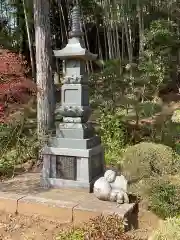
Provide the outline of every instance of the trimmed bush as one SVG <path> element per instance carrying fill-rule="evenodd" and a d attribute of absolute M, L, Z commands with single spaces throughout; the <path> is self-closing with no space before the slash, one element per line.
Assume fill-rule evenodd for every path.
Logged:
<path fill-rule="evenodd" d="M 165 145 L 148 142 L 142 142 L 140 143 L 135 145 L 127 148 L 123 154 L 123 172 L 129 181 L 137 181 L 141 179 L 148 178 L 152 176 L 161 176 L 165 174 L 173 174 L 177 172 L 179 170 L 180 158 L 173 150 L 173 149 Z"/>

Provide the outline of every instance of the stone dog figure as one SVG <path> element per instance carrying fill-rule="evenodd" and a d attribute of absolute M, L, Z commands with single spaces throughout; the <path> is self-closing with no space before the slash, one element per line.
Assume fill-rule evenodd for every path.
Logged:
<path fill-rule="evenodd" d="M 111 170 L 107 170 L 104 175 L 105 176 L 100 178 L 95 182 L 94 187 L 94 195 L 100 200 L 106 201 L 117 202 L 118 204 L 129 203 L 129 200 L 127 192 L 127 181 L 123 175 L 119 176 L 117 176 L 115 171 Z"/>

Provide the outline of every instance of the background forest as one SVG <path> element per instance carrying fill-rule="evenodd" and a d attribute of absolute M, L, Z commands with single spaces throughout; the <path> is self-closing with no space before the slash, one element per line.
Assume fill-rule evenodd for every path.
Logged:
<path fill-rule="evenodd" d="M 143 199 L 148 200 L 148 207 L 162 218 L 177 217 L 180 213 L 180 204 L 178 200 L 180 195 L 179 172 L 180 156 L 180 53 L 180 2 L 176 0 L 81 0 L 80 5 L 82 13 L 82 26 L 86 47 L 93 53 L 98 54 L 98 59 L 95 63 L 87 62 L 87 70 L 89 74 L 90 98 L 93 114 L 91 118 L 100 136 L 105 147 L 105 159 L 108 166 L 112 165 L 118 167 L 126 176 L 130 183 L 130 191 Z M 0 140 L 0 174 L 2 178 L 12 176 L 21 171 L 28 171 L 39 164 L 38 157 L 38 149 L 46 140 L 52 125 L 54 115 L 55 103 L 60 101 L 61 80 L 63 75 L 63 63 L 55 59 L 52 53 L 54 49 L 61 49 L 67 44 L 69 27 L 69 15 L 71 7 L 71 1 L 67 0 L 34 1 L 24 0 L 0 0 Z M 39 93 L 39 88 L 48 96 L 49 106 L 48 110 Z M 40 61 L 42 69 L 46 71 L 41 77 L 36 69 Z M 39 28 L 46 42 L 39 38 Z M 175 218 L 175 222 L 179 228 L 180 221 Z M 50 63 L 46 67 L 45 62 Z"/>

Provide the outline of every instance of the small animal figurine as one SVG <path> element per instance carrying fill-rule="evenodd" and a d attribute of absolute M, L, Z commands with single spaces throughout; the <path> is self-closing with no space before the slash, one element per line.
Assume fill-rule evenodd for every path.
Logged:
<path fill-rule="evenodd" d="M 94 193 L 96 197 L 100 200 L 106 201 L 117 202 L 118 204 L 129 203 L 129 198 L 127 192 L 127 181 L 123 175 L 117 176 L 116 172 L 112 170 L 107 170 L 104 175 L 105 176 L 100 178 L 95 182 L 94 187 Z"/>

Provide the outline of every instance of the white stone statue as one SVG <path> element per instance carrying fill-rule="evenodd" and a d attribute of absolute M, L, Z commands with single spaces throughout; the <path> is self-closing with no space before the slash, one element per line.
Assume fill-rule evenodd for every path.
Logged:
<path fill-rule="evenodd" d="M 95 182 L 94 187 L 94 193 L 97 198 L 101 200 L 115 202 L 119 203 L 117 204 L 129 203 L 129 200 L 127 192 L 127 181 L 123 175 L 119 176 L 116 176 L 116 172 L 112 170 L 107 170 L 104 175 L 105 176 L 100 178 Z"/>

